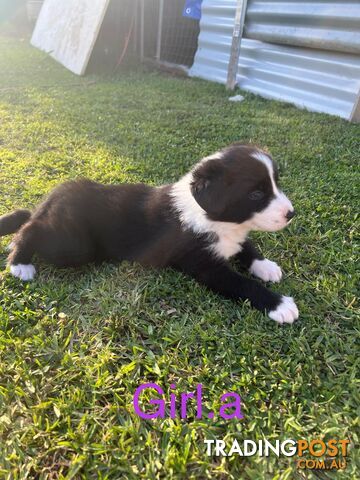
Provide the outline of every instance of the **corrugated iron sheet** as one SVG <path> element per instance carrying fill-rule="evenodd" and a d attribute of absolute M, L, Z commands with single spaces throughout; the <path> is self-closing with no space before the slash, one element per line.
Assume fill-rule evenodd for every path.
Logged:
<path fill-rule="evenodd" d="M 200 33 L 198 41 L 198 48 L 190 74 L 196 76 L 222 83 L 226 83 L 227 71 L 230 55 L 230 50 L 234 21 L 236 0 L 203 0 L 202 7 L 202 15 L 200 23 Z"/>
<path fill-rule="evenodd" d="M 245 28 L 245 37 L 269 42 L 336 51 L 360 53 L 360 0 L 317 0 L 313 1 L 289 0 L 266 1 L 262 0 L 248 0 L 248 4 Z"/>
<path fill-rule="evenodd" d="M 360 2 L 337 2 L 342 8 L 330 1 L 304 2 L 266 1 L 250 0 L 248 13 L 245 22 L 245 35 L 259 36 L 256 32 L 268 30 L 269 39 L 274 43 L 276 34 L 278 44 L 243 37 L 240 54 L 238 81 L 240 87 L 268 98 L 280 99 L 311 110 L 329 113 L 349 119 L 360 88 L 360 58 L 359 54 L 343 52 L 354 52 L 360 44 L 360 24 L 356 23 L 360 15 Z M 203 0 L 198 49 L 190 74 L 222 83 L 226 82 L 236 4 L 236 0 Z M 316 7 L 319 17 L 322 6 L 322 25 L 330 25 L 324 29 L 337 47 L 332 46 L 330 50 L 317 48 L 301 47 L 304 37 L 299 34 L 307 28 L 306 34 L 308 39 L 313 39 L 313 47 L 324 46 L 319 38 L 319 29 L 305 22 L 311 6 Z M 336 42 L 340 31 L 346 31 L 347 21 L 353 36 L 342 37 L 342 42 Z M 288 36 L 284 38 L 285 26 L 282 32 L 278 25 L 287 25 L 291 17 L 293 22 L 292 27 L 288 26 Z M 276 12 L 277 23 L 270 20 L 271 15 L 264 11 L 269 9 Z M 278 17 L 281 11 L 288 20 L 281 23 Z M 296 16 L 295 11 L 301 12 L 300 5 L 308 13 Z M 347 12 L 347 6 L 351 7 L 351 16 Z M 289 5 L 293 7 L 291 16 Z M 260 19 L 266 19 L 262 24 Z M 330 9 L 330 3 L 334 8 Z"/>
<path fill-rule="evenodd" d="M 266 97 L 290 102 L 302 108 L 337 115 L 349 120 L 360 85 L 360 56 L 336 52 L 271 44 L 249 39 L 243 39 L 241 48 L 239 64 L 238 83 L 241 88 Z"/>

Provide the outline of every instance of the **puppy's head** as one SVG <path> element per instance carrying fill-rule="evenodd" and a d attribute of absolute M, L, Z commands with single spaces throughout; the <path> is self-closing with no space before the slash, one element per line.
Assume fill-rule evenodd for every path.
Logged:
<path fill-rule="evenodd" d="M 290 201 L 278 186 L 278 172 L 277 167 L 270 155 L 252 146 L 234 144 L 201 161 L 192 172 L 193 178 L 191 185 L 191 192 L 197 203 L 206 211 L 208 218 L 215 221 L 230 222 L 239 224 L 248 221 L 251 230 L 274 231 L 279 230 L 285 227 L 294 215 L 294 210 Z"/>

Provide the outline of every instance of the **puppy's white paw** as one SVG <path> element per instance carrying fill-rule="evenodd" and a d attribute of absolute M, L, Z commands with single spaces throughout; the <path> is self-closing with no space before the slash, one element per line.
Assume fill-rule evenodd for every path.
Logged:
<path fill-rule="evenodd" d="M 24 281 L 28 281 L 33 279 L 35 275 L 36 271 L 34 266 L 31 264 L 26 265 L 22 264 L 18 264 L 16 265 L 10 265 L 10 271 L 12 275 Z"/>
<path fill-rule="evenodd" d="M 280 305 L 276 309 L 269 312 L 269 317 L 277 322 L 281 324 L 284 323 L 293 323 L 299 316 L 299 312 L 297 307 L 292 297 L 282 296 Z"/>
<path fill-rule="evenodd" d="M 267 259 L 260 260 L 256 259 L 253 262 L 249 270 L 250 273 L 266 282 L 270 281 L 273 282 L 279 282 L 282 277 L 282 272 L 280 267 L 274 262 Z"/>

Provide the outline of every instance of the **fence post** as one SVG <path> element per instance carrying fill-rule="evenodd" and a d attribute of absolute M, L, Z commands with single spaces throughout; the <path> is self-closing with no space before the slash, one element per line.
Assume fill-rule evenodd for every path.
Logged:
<path fill-rule="evenodd" d="M 235 18 L 230 55 L 227 77 L 226 88 L 230 90 L 234 90 L 236 83 L 236 79 L 237 75 L 241 41 L 243 30 L 247 6 L 247 0 L 237 0 L 237 2 Z"/>
<path fill-rule="evenodd" d="M 355 100 L 354 104 L 349 120 L 352 122 L 360 123 L 360 88 L 359 91 Z"/>
<path fill-rule="evenodd" d="M 157 36 L 156 57 L 156 61 L 160 62 L 161 52 L 161 44 L 162 36 L 163 18 L 164 4 L 164 0 L 159 0 L 159 10 L 158 29 Z"/>
<path fill-rule="evenodd" d="M 144 0 L 140 0 L 140 59 L 142 63 L 144 60 L 144 17 L 145 11 L 144 13 L 145 8 L 144 4 Z"/>

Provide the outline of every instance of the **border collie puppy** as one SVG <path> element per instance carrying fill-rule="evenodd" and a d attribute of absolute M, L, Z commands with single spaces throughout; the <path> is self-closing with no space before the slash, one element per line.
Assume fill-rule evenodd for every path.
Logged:
<path fill-rule="evenodd" d="M 264 258 L 246 237 L 251 230 L 276 231 L 285 227 L 295 214 L 292 204 L 278 186 L 278 170 L 270 155 L 251 145 L 234 144 L 202 160 L 188 173 L 176 183 L 158 187 L 136 184 L 104 185 L 88 180 L 69 181 L 55 188 L 40 206 L 33 211 L 21 210 L 0 217 L 0 236 L 17 232 L 12 243 L 8 263 L 11 274 L 23 280 L 32 280 L 35 274 L 32 258 L 36 254 L 46 262 L 59 266 L 76 266 L 95 261 L 133 261 L 156 267 L 171 267 L 191 276 L 204 285 L 227 298 L 249 300 L 253 307 L 268 312 L 269 317 L 280 323 L 292 323 L 298 316 L 298 310 L 292 298 L 273 292 L 254 279 L 245 277 L 233 269 L 229 263 L 231 258 L 254 276 L 266 282 L 279 282 L 282 276 L 281 269 L 276 263 Z"/>

